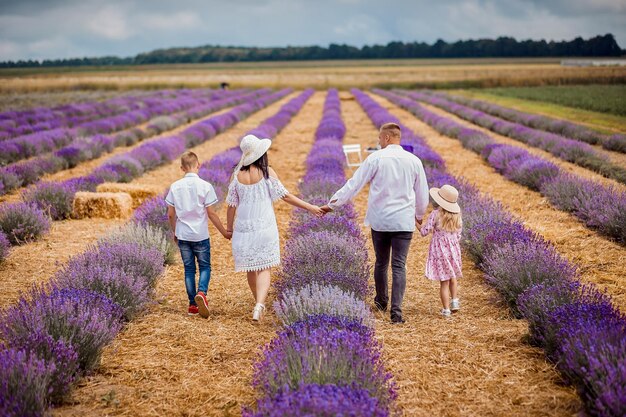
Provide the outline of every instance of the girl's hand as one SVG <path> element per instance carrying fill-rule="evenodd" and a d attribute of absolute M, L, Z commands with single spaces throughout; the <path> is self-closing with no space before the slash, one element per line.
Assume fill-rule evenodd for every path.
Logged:
<path fill-rule="evenodd" d="M 325 214 L 325 212 L 318 206 L 311 205 L 308 211 L 317 217 L 323 217 Z"/>
<path fill-rule="evenodd" d="M 223 233 L 224 238 L 228 239 L 226 240 L 231 240 L 232 238 L 233 232 L 229 230 L 228 229 L 224 235 Z"/>

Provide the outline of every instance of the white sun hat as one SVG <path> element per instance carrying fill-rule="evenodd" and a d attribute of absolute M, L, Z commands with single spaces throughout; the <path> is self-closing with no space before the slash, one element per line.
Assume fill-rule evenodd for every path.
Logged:
<path fill-rule="evenodd" d="M 254 135 L 247 135 L 240 141 L 240 148 L 242 152 L 242 157 L 236 169 L 236 172 L 240 170 L 242 166 L 249 166 L 264 155 L 270 147 L 272 143 L 271 139 L 260 139 Z"/>
<path fill-rule="evenodd" d="M 438 205 L 444 209 L 452 213 L 460 213 L 461 210 L 459 204 L 457 203 L 458 197 L 458 190 L 452 186 L 447 184 L 440 188 L 436 188 L 434 187 L 429 190 L 431 196 Z"/>

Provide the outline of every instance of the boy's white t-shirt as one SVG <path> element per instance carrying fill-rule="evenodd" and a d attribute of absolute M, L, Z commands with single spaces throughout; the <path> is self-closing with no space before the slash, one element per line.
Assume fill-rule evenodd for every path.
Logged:
<path fill-rule="evenodd" d="M 175 208 L 177 218 L 175 234 L 179 240 L 195 242 L 201 241 L 209 238 L 208 225 L 208 216 L 205 208 L 219 202 L 214 189 L 211 184 L 203 180 L 195 173 L 187 173 L 183 178 L 173 183 L 170 188 L 165 200 L 167 204 Z"/>

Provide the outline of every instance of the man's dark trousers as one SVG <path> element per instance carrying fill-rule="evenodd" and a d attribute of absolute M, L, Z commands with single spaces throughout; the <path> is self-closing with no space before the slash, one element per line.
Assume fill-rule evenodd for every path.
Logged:
<path fill-rule="evenodd" d="M 406 283 L 406 261 L 413 233 L 414 232 L 379 232 L 372 229 L 372 237 L 376 258 L 374 273 L 375 287 L 376 293 L 375 302 L 380 309 L 386 309 L 389 300 L 388 293 L 388 269 L 391 258 L 392 272 L 391 311 L 391 317 L 402 318 L 402 303 L 405 291 Z"/>

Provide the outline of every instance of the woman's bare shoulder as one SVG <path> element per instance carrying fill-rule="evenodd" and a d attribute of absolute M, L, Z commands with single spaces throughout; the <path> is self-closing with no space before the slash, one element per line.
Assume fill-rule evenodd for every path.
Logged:
<path fill-rule="evenodd" d="M 271 178 L 272 177 L 276 179 L 278 179 L 278 176 L 274 169 L 272 167 L 268 167 L 268 171 Z"/>

